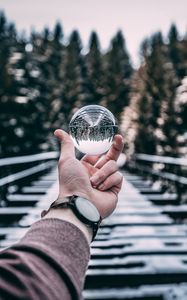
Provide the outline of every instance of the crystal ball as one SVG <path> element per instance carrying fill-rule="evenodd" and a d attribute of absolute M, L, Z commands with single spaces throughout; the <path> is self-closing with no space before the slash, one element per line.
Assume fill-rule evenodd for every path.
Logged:
<path fill-rule="evenodd" d="M 73 116 L 70 122 L 69 127 L 69 131 L 70 135 L 73 140 L 75 147 L 81 152 L 85 154 L 94 155 L 98 155 L 104 153 L 111 147 L 114 135 L 117 133 L 118 127 L 114 116 L 109 110 L 104 107 L 97 105 L 87 105 L 78 110 Z"/>

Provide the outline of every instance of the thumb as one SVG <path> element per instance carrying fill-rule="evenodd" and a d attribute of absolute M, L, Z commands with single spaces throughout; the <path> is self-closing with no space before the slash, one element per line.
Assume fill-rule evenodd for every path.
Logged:
<path fill-rule="evenodd" d="M 61 148 L 60 159 L 63 158 L 63 159 L 69 157 L 75 157 L 75 150 L 73 142 L 69 134 L 64 131 L 60 129 L 56 129 L 58 130 L 55 130 L 54 134 L 59 140 L 61 144 Z"/>

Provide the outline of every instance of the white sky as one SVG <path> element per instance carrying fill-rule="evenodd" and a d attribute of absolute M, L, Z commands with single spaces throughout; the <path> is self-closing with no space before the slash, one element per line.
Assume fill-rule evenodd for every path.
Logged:
<path fill-rule="evenodd" d="M 107 48 L 111 39 L 119 28 L 122 30 L 126 39 L 127 47 L 134 63 L 138 63 L 138 52 L 139 46 L 144 37 L 148 36 L 155 31 L 160 30 L 165 34 L 168 32 L 171 22 L 175 22 L 181 34 L 185 33 L 187 29 L 187 0 L 91 0 L 39 0 L 0 0 L 0 10 L 4 11 L 9 20 L 14 21 L 18 29 L 28 31 L 33 27 L 37 30 L 42 30 L 45 25 L 49 25 L 51 29 L 57 20 L 62 21 L 64 33 L 67 38 L 73 29 L 78 29 L 85 48 L 88 43 L 90 32 L 95 29 L 99 36 L 101 45 L 103 49 Z"/>

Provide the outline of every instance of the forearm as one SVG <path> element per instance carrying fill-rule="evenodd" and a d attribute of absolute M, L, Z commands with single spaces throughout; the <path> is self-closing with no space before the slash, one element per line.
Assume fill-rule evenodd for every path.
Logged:
<path fill-rule="evenodd" d="M 91 228 L 87 226 L 78 219 L 72 211 L 73 210 L 66 208 L 68 209 L 52 209 L 46 214 L 44 218 L 46 219 L 51 218 L 56 218 L 60 220 L 69 222 L 73 224 L 80 229 L 86 238 L 89 244 L 91 243 L 92 239 L 93 232 Z"/>
<path fill-rule="evenodd" d="M 22 240 L 14 246 L 0 254 L 0 299 L 7 299 L 6 295 L 13 296 L 12 299 L 16 299 L 15 295 L 22 295 L 23 298 L 36 300 L 37 299 L 79 299 L 80 294 L 83 286 L 85 274 L 89 258 L 89 247 L 84 235 L 76 226 L 70 223 L 56 219 L 44 219 L 34 224 Z"/>

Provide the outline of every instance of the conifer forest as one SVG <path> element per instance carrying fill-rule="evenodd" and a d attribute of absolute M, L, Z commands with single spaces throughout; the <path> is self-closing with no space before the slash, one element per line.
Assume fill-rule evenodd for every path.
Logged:
<path fill-rule="evenodd" d="M 6 18 L 5 14 L 1 11 L 0 19 L 0 158 L 39 153 L 53 150 L 57 150 L 58 145 L 53 135 L 53 131 L 58 128 L 68 129 L 69 122 L 76 109 L 88 104 L 97 104 L 107 107 L 117 118 L 120 126 L 120 130 L 125 140 L 125 153 L 129 154 L 138 153 L 177 157 L 187 157 L 187 35 L 182 37 L 173 23 L 166 37 L 160 32 L 156 32 L 151 36 L 145 39 L 140 46 L 140 64 L 137 68 L 133 67 L 128 49 L 128 45 L 125 41 L 125 32 L 118 31 L 112 38 L 107 51 L 101 50 L 99 38 L 96 32 L 91 32 L 87 52 L 83 48 L 79 32 L 74 30 L 69 37 L 63 35 L 63 24 L 57 22 L 54 28 L 44 28 L 42 32 L 31 32 L 29 38 L 17 31 L 15 25 Z"/>

